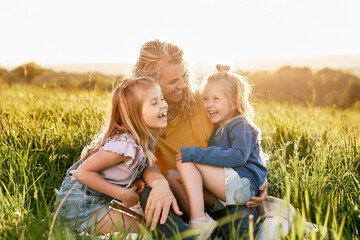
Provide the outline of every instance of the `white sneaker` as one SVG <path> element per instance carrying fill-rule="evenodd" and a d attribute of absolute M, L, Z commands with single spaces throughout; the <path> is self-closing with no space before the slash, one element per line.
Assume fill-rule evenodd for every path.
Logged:
<path fill-rule="evenodd" d="M 208 239 L 211 235 L 218 225 L 218 222 L 212 219 L 206 212 L 204 217 L 194 219 L 189 221 L 189 226 L 191 230 L 192 234 L 197 236 L 197 239 L 201 240 Z"/>

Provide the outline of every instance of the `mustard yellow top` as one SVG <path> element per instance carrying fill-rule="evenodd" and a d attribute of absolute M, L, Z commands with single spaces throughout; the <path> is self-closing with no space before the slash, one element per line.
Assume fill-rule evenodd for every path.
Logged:
<path fill-rule="evenodd" d="M 197 106 L 196 106 L 198 110 L 194 112 L 191 116 L 189 120 L 185 120 L 183 113 L 179 112 L 177 116 L 171 121 L 169 121 L 162 137 L 158 142 L 158 148 L 156 154 L 157 160 L 157 164 L 159 168 L 162 173 L 169 169 L 176 169 L 176 164 L 175 155 L 180 152 L 180 147 L 185 147 L 198 146 L 203 148 L 207 148 L 208 141 L 214 129 L 213 123 L 209 119 L 206 114 L 203 108 L 203 103 L 201 94 L 197 92 L 197 99 L 196 97 Z"/>

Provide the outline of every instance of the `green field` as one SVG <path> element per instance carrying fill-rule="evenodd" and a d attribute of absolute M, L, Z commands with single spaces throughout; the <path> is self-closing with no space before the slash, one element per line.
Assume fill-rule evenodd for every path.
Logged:
<path fill-rule="evenodd" d="M 73 91 L 33 87 L 9 87 L 3 84 L 0 89 L 0 239 L 48 239 L 52 220 L 53 205 L 59 188 L 66 171 L 79 156 L 83 147 L 88 143 L 106 121 L 110 100 L 110 93 L 102 91 Z M 268 169 L 269 195 L 288 200 L 298 211 L 301 217 L 311 222 L 331 228 L 334 239 L 360 239 L 360 159 L 359 154 L 360 112 L 353 110 L 341 110 L 334 108 L 320 108 L 312 105 L 304 106 L 289 104 L 255 102 L 256 122 L 263 132 L 263 147 L 270 157 L 267 163 Z M 56 224 L 51 239 L 59 239 L 94 238 L 77 236 L 60 224 Z M 297 221 L 288 239 L 303 239 L 301 221 Z M 320 238 L 319 234 L 310 236 L 314 239 Z"/>

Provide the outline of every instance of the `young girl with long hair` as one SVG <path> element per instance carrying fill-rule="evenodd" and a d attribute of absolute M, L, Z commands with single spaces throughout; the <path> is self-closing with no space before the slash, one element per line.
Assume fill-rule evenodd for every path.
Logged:
<path fill-rule="evenodd" d="M 73 165 L 67 172 L 59 191 L 57 205 L 60 209 L 60 216 L 62 221 L 79 232 L 94 230 L 101 234 L 129 228 L 131 232 L 138 232 L 138 219 L 110 208 L 109 202 L 113 199 L 120 200 L 127 208 L 135 205 L 139 200 L 139 195 L 146 185 L 140 178 L 142 172 L 147 165 L 153 165 L 156 161 L 154 154 L 156 140 L 159 136 L 161 131 L 167 124 L 167 104 L 164 99 L 159 85 L 150 76 L 132 79 L 126 79 L 114 90 L 112 100 L 112 108 L 108 126 L 92 143 L 83 149 L 80 160 Z"/>
<path fill-rule="evenodd" d="M 216 211 L 231 205 L 243 205 L 253 197 L 259 194 L 259 186 L 265 181 L 267 170 L 261 158 L 260 138 L 260 131 L 252 120 L 254 112 L 249 100 L 250 86 L 241 75 L 229 71 L 231 67 L 217 65 L 217 72 L 207 77 L 203 91 L 204 109 L 211 121 L 217 126 L 210 138 L 206 149 L 198 147 L 181 147 L 181 153 L 176 155 L 177 167 L 181 177 L 181 181 L 188 199 L 190 213 L 190 221 L 189 226 L 199 233 L 201 238 L 208 238 L 217 223 L 205 213 L 204 201 L 198 201 L 203 198 L 207 206 Z"/>

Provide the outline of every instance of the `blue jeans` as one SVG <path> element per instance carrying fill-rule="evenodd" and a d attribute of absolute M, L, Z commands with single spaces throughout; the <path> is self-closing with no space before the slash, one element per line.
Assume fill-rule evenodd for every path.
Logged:
<path fill-rule="evenodd" d="M 253 236 L 256 236 L 256 232 L 257 228 L 255 225 L 258 217 L 258 214 L 256 210 L 252 208 L 248 208 L 242 204 L 238 206 L 228 206 L 224 209 L 219 211 L 213 212 L 208 211 L 208 214 L 214 219 L 220 219 L 227 216 L 236 214 L 238 216 L 236 219 L 222 225 L 215 232 L 217 236 L 224 240 L 233 239 L 248 239 L 249 227 L 249 217 L 251 213 L 254 217 L 253 219 L 255 231 Z"/>
<path fill-rule="evenodd" d="M 166 220 L 165 224 L 158 224 L 155 231 L 153 233 L 155 239 L 161 239 L 163 235 L 167 238 L 170 238 L 178 233 L 184 232 L 185 231 L 189 229 L 188 225 L 184 222 L 180 216 L 176 215 L 172 209 L 173 208 L 170 208 L 167 220 Z M 152 188 L 146 187 L 142 193 L 141 194 L 140 199 L 140 203 L 143 210 L 145 213 L 145 209 L 146 205 L 151 189 Z M 192 238 L 185 238 L 188 239 L 195 239 L 191 237 Z"/>
<path fill-rule="evenodd" d="M 258 214 L 254 209 L 243 206 L 228 206 L 224 209 L 213 213 L 209 212 L 209 214 L 213 219 L 217 219 L 236 213 L 243 217 L 225 224 L 219 227 L 219 229 L 214 231 L 217 235 L 223 239 L 233 239 L 234 233 L 238 235 L 238 239 L 248 234 L 249 226 L 248 222 L 250 213 L 254 215 L 254 223 L 257 220 Z M 183 232 L 189 229 L 188 225 L 184 222 L 182 218 L 174 213 L 172 209 L 170 208 L 167 220 L 166 220 L 165 224 L 158 224 L 156 229 L 154 233 L 154 237 L 159 239 L 163 236 L 170 239 L 174 234 Z M 140 196 L 140 200 L 141 206 L 145 213 L 145 208 L 151 189 L 147 186 Z M 186 239 L 195 239 L 191 237 Z"/>

